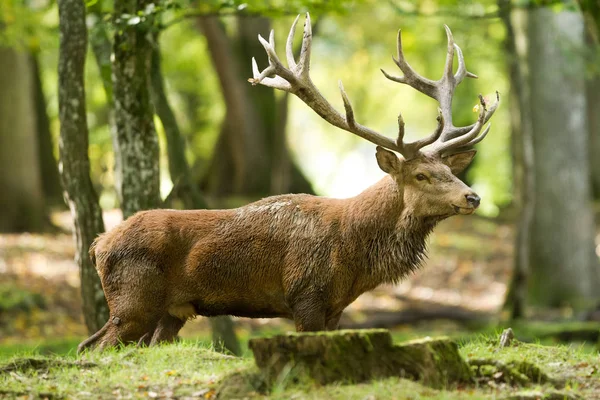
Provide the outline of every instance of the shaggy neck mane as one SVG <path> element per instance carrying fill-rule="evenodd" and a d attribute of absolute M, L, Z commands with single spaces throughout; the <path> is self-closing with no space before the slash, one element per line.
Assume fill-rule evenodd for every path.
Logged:
<path fill-rule="evenodd" d="M 435 218 L 419 218 L 412 215 L 412 210 L 406 209 L 403 197 L 402 188 L 395 183 L 391 177 L 387 176 L 374 185 L 370 187 L 350 201 L 345 211 L 348 234 L 357 237 L 361 247 L 357 249 L 364 273 L 365 278 L 371 278 L 387 283 L 396 283 L 413 271 L 420 267 L 426 255 L 427 245 L 426 240 L 439 220 Z"/>

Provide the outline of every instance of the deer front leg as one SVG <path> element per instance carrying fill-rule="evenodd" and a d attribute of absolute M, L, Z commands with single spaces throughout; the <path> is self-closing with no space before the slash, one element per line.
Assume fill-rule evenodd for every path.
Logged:
<path fill-rule="evenodd" d="M 308 298 L 299 302 L 293 307 L 293 316 L 297 332 L 323 331 L 326 327 L 326 315 L 325 308 L 322 301 Z"/>
<path fill-rule="evenodd" d="M 339 322 L 342 314 L 341 310 L 340 312 L 331 316 L 327 319 L 326 328 L 329 331 L 337 330 L 339 326 Z"/>
<path fill-rule="evenodd" d="M 177 336 L 180 330 L 185 324 L 186 320 L 176 317 L 167 313 L 161 319 L 151 338 L 150 345 L 153 346 L 162 343 L 171 343 L 177 340 Z"/>

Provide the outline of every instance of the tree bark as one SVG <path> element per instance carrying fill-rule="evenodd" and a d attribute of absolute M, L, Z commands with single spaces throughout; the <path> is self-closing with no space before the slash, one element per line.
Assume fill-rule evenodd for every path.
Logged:
<path fill-rule="evenodd" d="M 600 282 L 597 260 L 594 251 L 594 221 L 591 206 L 591 191 L 589 175 L 588 131 L 584 79 L 584 61 L 572 49 L 584 47 L 583 20 L 579 13 L 566 11 L 556 12 L 547 8 L 538 8 L 530 11 L 528 29 L 529 44 L 528 51 L 529 75 L 532 131 L 533 135 L 535 184 L 534 193 L 534 210 L 531 233 L 529 300 L 532 304 L 549 307 L 569 305 L 577 308 L 588 306 L 598 298 L 598 286 Z M 565 50 L 569 52 L 570 57 L 565 56 Z"/>
<path fill-rule="evenodd" d="M 527 298 L 527 290 L 530 255 L 530 234 L 534 203 L 533 199 L 534 191 L 533 142 L 531 133 L 529 92 L 525 75 L 527 71 L 526 60 L 526 46 L 518 45 L 526 42 L 527 10 L 512 10 L 510 0 L 500 0 L 499 4 L 500 16 L 506 28 L 505 48 L 507 57 L 507 66 L 510 82 L 510 89 L 511 141 L 513 161 L 513 181 L 514 205 L 518 208 L 517 231 L 512 275 L 507 293 L 504 307 L 509 313 L 512 320 L 525 317 Z"/>
<path fill-rule="evenodd" d="M 219 196 L 230 194 L 247 192 L 244 187 L 250 186 L 250 182 L 245 182 L 248 166 L 256 167 L 256 171 L 261 171 L 263 163 L 254 165 L 247 157 L 260 161 L 259 157 L 265 154 L 266 149 L 261 147 L 261 141 L 252 140 L 251 130 L 255 123 L 256 116 L 249 111 L 245 104 L 249 100 L 246 87 L 240 84 L 239 80 L 240 73 L 237 68 L 237 61 L 234 56 L 232 46 L 218 18 L 214 17 L 201 17 L 198 22 L 206 38 L 209 50 L 221 87 L 226 107 L 226 112 L 221 131 L 207 175 L 208 180 L 203 186 L 207 192 Z"/>
<path fill-rule="evenodd" d="M 44 227 L 44 200 L 41 180 L 36 130 L 35 105 L 32 99 L 33 87 L 30 58 L 28 54 L 12 48 L 0 47 L 0 168 L 3 172 L 0 176 L 0 215 L 0 232 L 41 231 Z"/>
<path fill-rule="evenodd" d="M 589 62 L 596 66 L 592 71 L 586 82 L 588 117 L 590 140 L 590 150 L 591 172 L 594 198 L 599 201 L 600 197 L 600 157 L 596 156 L 600 153 L 600 67 L 597 66 L 600 60 L 600 3 L 596 0 L 580 0 L 579 2 L 584 15 L 585 22 L 587 43 L 591 53 L 590 61 Z"/>
<path fill-rule="evenodd" d="M 186 146 L 184 137 L 181 133 L 174 113 L 169 103 L 164 86 L 164 81 L 161 69 L 161 56 L 158 44 L 154 48 L 152 53 L 151 68 L 151 97 L 155 112 L 161 121 L 165 133 L 167 148 L 169 171 L 170 177 L 173 184 L 174 196 L 179 198 L 183 201 L 185 209 L 200 209 L 207 208 L 207 204 L 200 192 L 196 184 L 192 181 L 190 169 L 186 156 Z"/>
<path fill-rule="evenodd" d="M 192 179 L 189 165 L 185 156 L 186 150 L 185 140 L 181 134 L 177 121 L 168 100 L 164 85 L 164 81 L 161 68 L 161 57 L 158 44 L 154 49 L 152 54 L 151 75 L 151 96 L 155 111 L 162 123 L 166 138 L 169 163 L 169 171 L 173 185 L 173 196 L 181 199 L 186 209 L 196 209 L 207 208 L 207 205 L 197 186 Z M 240 345 L 235 333 L 233 322 L 229 316 L 223 316 L 210 318 L 214 348 L 218 351 L 228 351 L 235 355 L 241 355 Z"/>
<path fill-rule="evenodd" d="M 122 21 L 116 30 L 113 47 L 114 58 L 112 69 L 115 125 L 116 123 L 115 157 L 119 169 L 116 174 L 122 179 L 117 187 L 124 219 L 141 210 L 159 208 L 160 201 L 159 144 L 153 121 L 153 112 L 150 101 L 149 84 L 151 55 L 153 44 L 151 31 L 152 21 L 146 20 L 137 24 Z M 119 18 L 125 14 L 135 15 L 149 4 L 151 0 L 119 0 L 115 2 L 115 17 Z"/>
<path fill-rule="evenodd" d="M 57 165 L 57 161 L 54 155 L 54 147 L 50 124 L 46 108 L 46 103 L 38 60 L 38 55 L 34 53 L 30 53 L 30 60 L 32 67 L 33 95 L 35 103 L 36 126 L 40 174 L 44 199 L 47 206 L 57 206 L 64 207 L 64 202 L 58 169 Z"/>
<path fill-rule="evenodd" d="M 58 71 L 59 81 L 59 117 L 61 122 L 59 148 L 61 168 L 61 177 L 67 201 L 74 221 L 74 234 L 77 246 L 76 259 L 80 271 L 83 312 L 88 331 L 92 333 L 100 329 L 108 319 L 108 309 L 101 286 L 100 280 L 88 254 L 89 247 L 97 235 L 104 231 L 101 209 L 90 178 L 90 164 L 88 154 L 88 131 L 85 105 L 84 66 L 87 47 L 87 37 L 85 7 L 83 0 L 58 0 L 60 32 L 60 42 Z"/>
<path fill-rule="evenodd" d="M 588 123 L 589 124 L 590 148 L 591 171 L 594 199 L 600 200 L 600 115 L 600 75 L 596 75 L 589 78 L 586 83 Z"/>
<path fill-rule="evenodd" d="M 212 331 L 212 342 L 215 351 L 222 352 L 229 352 L 234 355 L 239 356 L 241 355 L 241 348 L 234 329 L 234 323 L 231 317 L 227 316 L 210 317 L 209 319 Z"/>
<path fill-rule="evenodd" d="M 111 61 L 112 49 L 112 44 L 107 31 L 106 25 L 102 19 L 103 3 L 99 1 L 88 8 L 89 12 L 88 18 L 89 26 L 90 46 L 92 50 L 104 89 L 108 108 L 108 120 L 113 149 L 117 149 L 119 145 L 117 139 L 117 130 L 115 118 L 115 110 L 112 83 L 112 65 Z M 115 153 L 114 162 L 114 185 L 120 198 L 119 188 L 122 186 L 121 167 L 121 157 L 117 157 Z"/>

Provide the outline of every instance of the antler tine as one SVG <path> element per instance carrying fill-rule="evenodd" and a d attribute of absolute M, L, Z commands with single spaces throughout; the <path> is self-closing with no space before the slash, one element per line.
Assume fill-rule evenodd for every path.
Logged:
<path fill-rule="evenodd" d="M 473 146 L 478 143 L 482 141 L 487 135 L 490 130 L 491 126 L 491 123 L 489 123 L 480 135 L 463 146 L 464 147 L 469 147 Z"/>
<path fill-rule="evenodd" d="M 270 39 L 268 43 L 259 33 L 258 38 L 260 42 L 263 46 L 268 55 L 270 63 L 270 65 L 272 65 L 276 66 L 281 65 L 281 63 L 275 51 L 273 42 L 274 40 L 273 35 L 274 31 L 272 30 L 270 34 Z"/>
<path fill-rule="evenodd" d="M 477 75 L 467 71 L 465 63 L 463 54 L 461 49 L 455 42 L 454 46 L 455 46 L 458 62 L 458 68 L 456 73 L 454 76 L 455 82 L 456 80 L 456 85 L 460 84 L 464 79 L 466 77 L 477 79 L 478 77 Z"/>
<path fill-rule="evenodd" d="M 294 56 L 293 51 L 293 41 L 295 34 L 297 23 L 301 15 L 298 15 L 294 21 L 289 32 L 286 45 L 286 55 L 288 66 L 291 70 L 295 70 L 297 66 Z"/>
<path fill-rule="evenodd" d="M 259 83 L 270 87 L 282 90 L 287 92 L 291 92 L 291 86 L 288 81 L 280 77 L 275 75 L 275 67 L 271 65 L 268 67 L 261 73 L 258 68 L 255 58 L 252 58 L 253 78 L 247 79 L 254 86 Z"/>
<path fill-rule="evenodd" d="M 401 154 L 408 158 L 404 152 L 402 147 L 389 138 L 378 133 L 368 128 L 363 126 L 356 122 L 353 109 L 347 93 L 346 93 L 341 80 L 339 79 L 338 84 L 343 101 L 345 110 L 345 120 L 347 127 L 337 126 L 343 129 L 347 130 L 373 143 L 391 150 L 397 151 Z M 316 109 L 317 113 L 330 122 L 331 121 L 319 113 Z"/>
<path fill-rule="evenodd" d="M 377 145 L 403 153 L 393 140 L 380 134 L 375 131 L 356 122 L 350 101 L 340 81 L 340 89 L 346 112 L 345 117 L 336 110 L 322 95 L 312 82 L 309 75 L 309 68 L 312 37 L 312 31 L 310 17 L 307 12 L 301 52 L 298 64 L 293 67 L 290 62 L 290 69 L 284 67 L 275 53 L 273 40 L 267 41 L 259 35 L 259 39 L 269 57 L 269 66 L 261 73 L 253 59 L 253 78 L 248 80 L 254 85 L 259 84 L 287 91 L 296 95 L 324 119 L 335 126 L 355 134 Z M 296 18 L 287 40 L 286 53 L 288 61 L 294 61 L 291 52 L 291 45 L 295 31 Z"/>
<path fill-rule="evenodd" d="M 338 85 L 340 92 L 344 105 L 346 116 L 346 120 L 347 124 L 351 127 L 356 125 L 355 117 L 354 116 L 354 112 L 351 103 L 347 94 L 345 91 L 343 84 L 341 80 L 339 80 Z"/>
<path fill-rule="evenodd" d="M 450 29 L 447 25 L 444 25 L 447 37 L 447 54 L 444 71 L 444 77 L 446 80 L 453 81 L 454 77 L 453 72 L 453 65 L 455 49 L 455 44 L 452 33 Z M 464 65 L 464 59 L 463 62 Z"/>
<path fill-rule="evenodd" d="M 398 151 L 408 159 L 415 157 L 419 153 L 420 149 L 437 141 L 444 129 L 444 119 L 440 109 L 438 109 L 438 118 L 437 116 L 438 125 L 435 131 L 427 137 L 411 143 L 407 143 L 403 142 L 404 132 L 404 121 L 400 113 L 398 117 L 399 133 L 397 142 L 396 142 L 400 150 Z"/>
<path fill-rule="evenodd" d="M 447 54 L 442 77 L 436 81 L 429 80 L 418 75 L 405 60 L 402 47 L 401 31 L 398 32 L 397 45 L 398 59 L 393 60 L 403 72 L 403 77 L 392 76 L 381 70 L 387 78 L 396 82 L 407 84 L 419 91 L 437 100 L 439 104 L 440 122 L 435 132 L 426 138 L 410 144 L 397 143 L 410 151 L 422 148 L 429 145 L 433 145 L 429 153 L 440 153 L 451 149 L 473 145 L 482 140 L 489 131 L 489 126 L 484 130 L 483 134 L 479 135 L 483 126 L 491 117 L 498 106 L 497 101 L 488 111 L 482 97 L 480 100 L 483 107 L 476 123 L 463 127 L 455 127 L 452 122 L 452 101 L 456 87 L 463 81 L 465 77 L 476 78 L 478 77 L 467 70 L 462 50 L 455 42 L 450 28 L 444 24 L 447 40 Z M 454 55 L 457 55 L 458 67 L 454 74 L 453 70 Z"/>
<path fill-rule="evenodd" d="M 438 115 L 437 119 L 438 123 L 436 130 L 429 136 L 414 143 L 419 149 L 434 143 L 438 140 L 444 129 L 445 123 L 443 115 L 441 109 L 438 108 Z"/>
<path fill-rule="evenodd" d="M 301 76 L 308 78 L 309 74 L 310 64 L 311 49 L 312 43 L 312 29 L 310 17 L 309 13 L 307 12 L 304 26 L 304 30 L 302 43 L 299 64 L 299 71 Z"/>
<path fill-rule="evenodd" d="M 404 74 L 403 78 L 395 76 L 389 74 L 382 69 L 381 70 L 385 77 L 393 81 L 406 84 L 427 95 L 437 100 L 437 91 L 436 82 L 419 75 L 409 64 L 406 60 L 403 52 L 401 34 L 401 30 L 398 30 L 397 37 L 397 59 L 392 56 L 392 59 Z"/>
<path fill-rule="evenodd" d="M 417 74 L 405 59 L 402 47 L 401 31 L 398 31 L 397 42 L 398 59 L 392 58 L 404 74 L 404 77 L 395 77 L 381 70 L 388 79 L 406 84 L 435 99 L 440 103 L 437 129 L 426 138 L 410 143 L 404 143 L 404 120 L 400 114 L 398 118 L 399 129 L 397 140 L 393 140 L 357 123 L 351 103 L 340 80 L 339 86 L 345 110 L 345 116 L 338 112 L 322 95 L 312 82 L 309 75 L 312 38 L 311 17 L 307 12 L 306 17 L 301 52 L 297 64 L 294 58 L 292 46 L 299 15 L 295 20 L 288 35 L 286 46 L 286 55 L 289 68 L 283 66 L 275 51 L 274 32 L 271 31 L 268 43 L 260 34 L 258 38 L 268 55 L 269 65 L 261 73 L 254 58 L 252 62 L 253 76 L 249 81 L 254 85 L 260 84 L 292 93 L 298 97 L 329 123 L 385 148 L 399 152 L 407 159 L 417 156 L 423 147 L 432 145 L 433 152 L 440 154 L 451 149 L 472 145 L 481 141 L 489 131 L 489 126 L 479 135 L 484 124 L 491 117 L 498 105 L 498 101 L 487 111 L 484 98 L 480 96 L 481 108 L 477 122 L 467 127 L 456 128 L 452 125 L 451 104 L 455 87 L 466 77 L 477 77 L 466 70 L 462 53 L 459 47 L 455 45 L 450 29 L 446 27 L 448 38 L 448 53 L 444 73 L 440 80 L 432 81 Z M 455 52 L 458 56 L 458 71 L 452 75 L 453 59 Z"/>
<path fill-rule="evenodd" d="M 477 80 L 478 76 L 468 71 L 467 71 L 465 63 L 463 54 L 461 49 L 455 42 L 452 33 L 450 29 L 447 25 L 443 25 L 446 31 L 448 44 L 448 50 L 445 67 L 445 77 L 450 80 L 453 76 L 454 80 L 454 87 L 458 86 L 462 82 L 465 77 L 476 78 Z M 452 76 L 454 54 L 456 53 L 458 62 L 457 72 Z"/>
<path fill-rule="evenodd" d="M 268 56 L 269 66 L 260 73 L 254 57 L 252 59 L 253 77 L 247 80 L 254 85 L 255 85 L 260 83 L 267 86 L 290 92 L 292 88 L 290 81 L 296 80 L 292 72 L 283 66 L 275 51 L 274 30 L 271 30 L 268 43 L 259 33 L 258 38 L 264 48 Z"/>
<path fill-rule="evenodd" d="M 446 141 L 436 141 L 430 151 L 431 153 L 441 154 L 450 150 L 469 146 L 471 142 L 477 143 L 483 139 L 478 140 L 478 136 L 485 122 L 487 112 L 485 100 L 480 94 L 479 96 L 481 107 L 477 121 L 469 132 L 465 134 Z M 484 130 L 484 135 L 487 135 L 487 131 L 489 131 L 489 125 L 485 132 Z"/>
<path fill-rule="evenodd" d="M 405 133 L 405 122 L 400 112 L 398 115 L 398 123 L 399 129 L 398 136 L 396 142 L 396 144 L 401 148 L 404 144 L 403 140 Z"/>
<path fill-rule="evenodd" d="M 461 136 L 472 130 L 476 123 L 474 123 L 467 126 L 461 127 L 452 127 L 452 130 L 444 132 L 443 141 L 447 141 L 454 138 Z M 496 92 L 496 101 L 488 108 L 485 116 L 484 123 L 488 122 L 494 114 L 498 107 L 500 102 L 499 94 L 500 93 Z"/>

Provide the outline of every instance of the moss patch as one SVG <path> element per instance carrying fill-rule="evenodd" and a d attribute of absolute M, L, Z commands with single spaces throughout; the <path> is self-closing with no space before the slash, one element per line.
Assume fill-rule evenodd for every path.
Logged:
<path fill-rule="evenodd" d="M 421 339 L 394 346 L 388 330 L 347 330 L 345 331 L 308 333 L 281 335 L 270 338 L 250 340 L 249 348 L 253 351 L 257 366 L 263 371 L 266 381 L 272 384 L 281 384 L 285 381 L 297 383 L 308 377 L 319 384 L 326 384 L 334 382 L 353 383 L 396 376 L 418 380 L 429 386 L 438 388 L 453 386 L 459 383 L 471 382 L 472 378 L 470 369 L 459 353 L 457 344 L 447 338 Z"/>
<path fill-rule="evenodd" d="M 500 383 L 506 383 L 513 386 L 528 386 L 532 384 L 544 384 L 548 383 L 556 387 L 560 388 L 564 386 L 564 382 L 558 379 L 552 378 L 533 363 L 525 361 L 513 360 L 506 362 L 493 359 L 475 358 L 468 361 L 474 374 L 475 378 L 478 383 L 487 383 L 491 382 Z"/>

